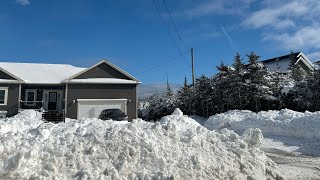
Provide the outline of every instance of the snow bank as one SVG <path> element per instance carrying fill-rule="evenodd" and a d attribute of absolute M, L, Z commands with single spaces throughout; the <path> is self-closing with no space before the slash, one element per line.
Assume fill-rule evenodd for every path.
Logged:
<path fill-rule="evenodd" d="M 284 136 L 304 138 L 311 138 L 320 139 L 320 112 L 313 113 L 309 112 L 302 113 L 286 109 L 278 111 L 264 111 L 256 113 L 249 111 L 241 111 L 237 110 L 229 111 L 225 113 L 219 114 L 212 116 L 206 121 L 204 126 L 211 130 L 216 129 L 226 128 L 234 130 L 239 133 L 244 131 L 249 128 L 260 128 L 264 135 L 270 136 Z"/>
<path fill-rule="evenodd" d="M 69 120 L 65 123 L 57 124 L 43 123 L 34 111 L 26 111 L 12 118 L 0 120 L 1 129 L 0 134 L 0 177 L 4 179 L 125 179 L 268 179 L 275 179 L 280 177 L 275 170 L 275 165 L 258 147 L 262 138 L 261 132 L 256 129 L 250 129 L 243 136 L 239 136 L 231 130 L 223 129 L 219 132 L 208 130 L 200 125 L 194 120 L 183 115 L 180 110 L 175 110 L 174 114 L 162 118 L 160 122 L 150 123 L 137 119 L 130 123 L 107 121 L 102 121 L 97 119 Z"/>

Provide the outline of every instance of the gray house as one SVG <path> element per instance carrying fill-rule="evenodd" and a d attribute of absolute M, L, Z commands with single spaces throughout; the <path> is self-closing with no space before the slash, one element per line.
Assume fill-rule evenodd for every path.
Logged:
<path fill-rule="evenodd" d="M 288 54 L 286 55 L 269 59 L 261 61 L 269 71 L 274 72 L 288 73 L 290 70 L 290 54 Z M 300 52 L 297 52 L 293 54 L 295 58 L 295 63 L 299 65 L 299 66 L 303 71 L 307 73 L 311 73 L 315 71 L 315 66 L 307 57 L 304 53 Z"/>
<path fill-rule="evenodd" d="M 6 62 L 0 63 L 0 117 L 13 116 L 23 109 L 35 109 L 43 111 L 45 113 L 63 114 L 64 117 L 76 119 L 83 118 L 98 118 L 103 109 L 118 108 L 127 114 L 129 121 L 137 117 L 137 107 L 136 88 L 141 82 L 131 75 L 110 62 L 104 60 L 88 68 L 82 68 L 61 64 L 14 63 L 10 63 Z"/>

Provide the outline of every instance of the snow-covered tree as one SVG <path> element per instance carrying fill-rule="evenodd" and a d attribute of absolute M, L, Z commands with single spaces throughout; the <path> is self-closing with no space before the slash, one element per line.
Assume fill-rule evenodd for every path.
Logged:
<path fill-rule="evenodd" d="M 231 97 L 233 100 L 232 109 L 243 109 L 245 101 L 244 91 L 245 89 L 245 85 L 243 76 L 245 73 L 245 66 L 243 62 L 242 63 L 243 60 L 240 55 L 240 54 L 237 53 L 234 58 L 234 61 L 233 66 L 234 70 L 230 73 L 231 92 Z"/>
<path fill-rule="evenodd" d="M 211 100 L 207 97 L 209 97 L 211 93 L 210 91 L 212 90 L 211 87 L 210 79 L 203 75 L 201 77 L 196 79 L 195 86 L 194 96 L 193 101 L 194 102 L 193 104 L 194 112 L 195 114 L 208 117 L 209 115 L 209 100 Z"/>
<path fill-rule="evenodd" d="M 298 64 L 297 60 L 293 52 L 292 51 L 289 57 L 290 59 L 290 69 L 291 73 L 290 71 L 291 76 L 295 81 L 299 82 L 303 80 L 303 78 L 304 80 L 306 75 L 305 73 Z"/>
<path fill-rule="evenodd" d="M 272 73 L 268 72 L 263 63 L 259 62 L 259 56 L 258 56 L 253 52 L 250 53 L 252 54 L 247 55 L 249 63 L 247 67 L 247 72 L 245 75 L 246 89 L 244 90 L 246 94 L 246 101 L 249 102 L 247 105 L 246 109 L 252 110 L 257 112 L 257 111 L 270 109 L 270 107 L 274 107 L 278 102 L 278 98 L 274 96 L 274 94 L 272 86 Z"/>
<path fill-rule="evenodd" d="M 150 97 L 149 100 L 149 106 L 148 106 L 146 111 L 148 112 L 147 119 L 148 120 L 157 120 L 164 116 L 171 114 L 177 106 L 176 104 L 177 102 L 176 96 L 169 87 L 165 94 L 161 95 L 156 94 Z"/>
<path fill-rule="evenodd" d="M 320 111 L 320 70 L 316 70 L 311 77 L 310 75 L 309 78 L 309 87 L 311 92 L 310 93 L 312 98 L 311 103 L 312 101 L 312 109 L 309 110 L 314 111 Z"/>
<path fill-rule="evenodd" d="M 184 114 L 191 115 L 192 113 L 192 105 L 193 101 L 192 96 L 192 90 L 190 85 L 188 84 L 187 79 L 185 76 L 183 87 L 180 88 L 177 93 L 177 105 L 180 109 L 180 110 L 184 112 Z"/>

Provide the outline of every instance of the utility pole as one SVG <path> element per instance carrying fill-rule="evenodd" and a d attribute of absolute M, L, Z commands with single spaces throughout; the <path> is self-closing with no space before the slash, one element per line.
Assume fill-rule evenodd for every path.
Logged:
<path fill-rule="evenodd" d="M 194 69 L 194 50 L 195 49 L 191 48 L 191 53 L 192 67 L 192 79 L 193 91 L 195 88 L 195 84 Z"/>
<path fill-rule="evenodd" d="M 167 94 L 170 90 L 170 89 L 168 77 L 168 72 L 167 74 Z"/>

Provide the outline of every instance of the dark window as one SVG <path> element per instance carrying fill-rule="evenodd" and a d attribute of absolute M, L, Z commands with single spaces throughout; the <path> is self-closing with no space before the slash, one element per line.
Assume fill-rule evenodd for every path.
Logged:
<path fill-rule="evenodd" d="M 5 92 L 7 91 L 3 90 L 0 90 L 0 104 L 4 104 L 5 102 Z"/>
<path fill-rule="evenodd" d="M 36 104 L 34 101 L 36 101 L 36 91 L 31 90 L 33 91 L 28 90 L 30 91 L 27 90 L 26 93 L 26 99 L 25 97 L 26 103 L 24 104 L 31 106 L 37 105 Z"/>

